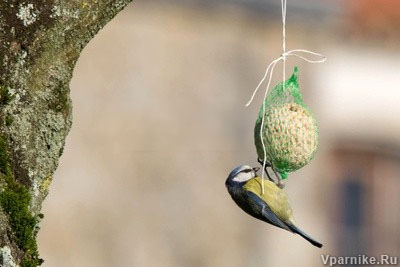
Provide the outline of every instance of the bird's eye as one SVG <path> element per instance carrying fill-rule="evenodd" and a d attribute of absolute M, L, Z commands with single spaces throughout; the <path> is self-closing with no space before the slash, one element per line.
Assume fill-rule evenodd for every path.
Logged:
<path fill-rule="evenodd" d="M 246 169 L 240 172 L 247 173 L 248 173 L 252 171 L 251 169 Z"/>

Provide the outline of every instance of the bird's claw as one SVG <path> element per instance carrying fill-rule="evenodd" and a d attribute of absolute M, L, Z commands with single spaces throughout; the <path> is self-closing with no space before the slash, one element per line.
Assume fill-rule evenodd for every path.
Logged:
<path fill-rule="evenodd" d="M 278 180 L 277 185 L 280 189 L 283 189 L 285 186 L 285 182 L 282 180 Z"/>
<path fill-rule="evenodd" d="M 257 159 L 258 163 L 259 163 L 263 166 L 264 165 L 264 161 L 258 157 Z M 272 164 L 267 161 L 265 163 L 265 168 L 270 167 L 272 167 Z"/>
<path fill-rule="evenodd" d="M 283 189 L 285 187 L 285 183 L 283 179 L 281 177 L 279 173 L 272 167 L 272 169 L 274 173 L 277 178 L 277 180 L 278 180 L 276 184 L 279 188 Z"/>
<path fill-rule="evenodd" d="M 264 170 L 269 180 L 275 183 L 278 187 L 282 189 L 285 187 L 285 183 L 284 182 L 279 174 L 272 165 L 271 163 L 267 162 L 263 163 L 265 162 L 259 158 L 257 160 L 263 167 L 265 163 L 265 165 Z M 268 171 L 268 167 L 272 169 L 276 177 L 277 181 L 273 180 Z"/>

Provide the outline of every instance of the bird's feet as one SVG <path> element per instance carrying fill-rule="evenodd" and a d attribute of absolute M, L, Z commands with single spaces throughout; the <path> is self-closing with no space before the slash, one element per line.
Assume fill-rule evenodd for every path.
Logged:
<path fill-rule="evenodd" d="M 267 175 L 269 180 L 275 183 L 279 188 L 283 189 L 285 186 L 285 184 L 279 173 L 278 173 L 272 165 L 271 163 L 267 162 L 265 162 L 265 166 L 264 170 L 266 174 Z M 276 181 L 271 177 L 269 173 L 268 168 L 271 168 L 273 171 L 275 175 L 277 181 Z M 257 160 L 263 167 L 264 165 L 264 161 L 259 158 Z"/>
<path fill-rule="evenodd" d="M 283 189 L 285 186 L 285 182 L 282 180 L 278 180 L 277 186 L 281 189 Z"/>
<path fill-rule="evenodd" d="M 264 163 L 259 157 L 257 160 L 261 165 L 262 166 L 264 166 L 264 168 L 264 170 L 269 180 L 275 183 L 275 182 L 270 175 L 268 171 L 268 167 L 272 167 L 272 166 L 269 162 L 265 162 L 265 167 L 264 164 Z"/>
<path fill-rule="evenodd" d="M 281 177 L 281 175 L 277 172 L 273 166 L 271 167 L 278 181 L 276 182 L 278 183 L 276 183 L 279 188 L 283 189 L 285 187 L 285 183 Z"/>

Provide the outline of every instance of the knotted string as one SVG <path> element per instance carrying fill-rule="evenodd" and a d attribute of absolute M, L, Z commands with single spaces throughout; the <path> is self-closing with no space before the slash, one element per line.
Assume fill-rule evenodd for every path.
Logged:
<path fill-rule="evenodd" d="M 282 60 L 283 62 L 283 86 L 285 86 L 286 76 L 285 72 L 286 66 L 286 57 L 296 57 L 313 64 L 317 63 L 321 63 L 325 62 L 327 58 L 324 55 L 307 50 L 301 49 L 296 49 L 286 52 L 286 10 L 287 0 L 281 0 L 282 14 L 282 55 L 270 63 L 267 68 L 264 75 L 256 88 L 246 106 L 247 107 L 251 104 L 255 96 L 259 89 L 268 76 L 268 80 L 264 96 L 262 107 L 263 113 L 260 131 L 261 142 L 263 147 L 264 156 L 263 160 L 262 177 L 262 194 L 264 194 L 264 175 L 267 157 L 266 153 L 266 149 L 263 137 L 263 128 L 265 120 L 265 103 L 275 67 L 278 62 Z M 306 54 L 307 55 L 315 56 L 318 59 L 310 59 L 306 58 Z"/>

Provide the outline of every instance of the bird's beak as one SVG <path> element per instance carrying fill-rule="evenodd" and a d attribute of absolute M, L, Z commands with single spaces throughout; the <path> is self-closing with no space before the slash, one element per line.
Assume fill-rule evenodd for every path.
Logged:
<path fill-rule="evenodd" d="M 257 167 L 254 167 L 253 170 L 256 174 L 257 172 L 257 171 L 261 168 Z"/>

